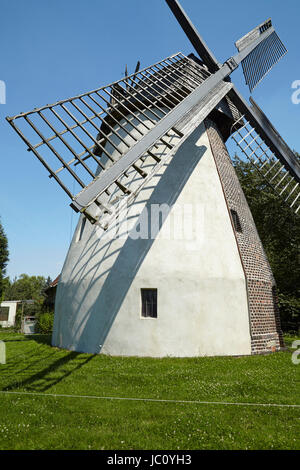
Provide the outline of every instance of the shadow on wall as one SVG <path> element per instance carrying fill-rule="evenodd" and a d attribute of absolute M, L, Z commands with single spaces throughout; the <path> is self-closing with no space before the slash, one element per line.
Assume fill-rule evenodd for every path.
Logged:
<path fill-rule="evenodd" d="M 92 353 L 100 353 L 102 347 L 127 293 L 145 257 L 153 244 L 154 238 L 142 239 L 134 239 L 129 236 L 121 247 L 113 238 L 105 243 L 95 235 L 95 228 L 84 244 L 81 253 L 75 252 L 70 255 L 72 247 L 68 255 L 66 263 L 72 262 L 70 257 L 75 255 L 72 272 L 66 282 L 63 271 L 56 298 L 56 310 L 52 345 L 78 351 Z M 148 200 L 142 201 L 138 199 L 131 204 L 134 205 L 146 203 L 144 210 L 136 216 L 136 223 L 130 233 L 137 232 L 144 211 L 148 214 L 148 227 L 150 227 L 149 218 L 152 204 L 167 204 L 171 206 L 176 202 L 190 176 L 208 148 L 196 145 L 203 132 L 202 126 L 199 126 L 180 147 L 165 168 L 163 174 L 155 174 L 151 181 L 153 185 L 153 178 L 158 178 L 158 183 L 153 188 L 152 194 Z M 111 256 L 109 269 L 104 265 Z M 164 221 L 159 221 L 158 233 L 160 231 Z M 148 190 L 150 186 L 146 186 L 141 192 Z M 107 276 L 103 284 L 101 278 Z M 94 296 L 97 289 L 98 294 Z"/>

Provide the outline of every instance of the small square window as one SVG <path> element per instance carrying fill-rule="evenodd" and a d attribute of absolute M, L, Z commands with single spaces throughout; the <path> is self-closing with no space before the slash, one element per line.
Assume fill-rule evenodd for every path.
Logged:
<path fill-rule="evenodd" d="M 158 318 L 157 317 L 157 289 L 141 289 L 142 307 L 142 317 Z"/>
<path fill-rule="evenodd" d="M 232 210 L 230 211 L 232 216 L 234 227 L 237 232 L 242 232 L 242 228 L 238 214 L 235 210 Z"/>

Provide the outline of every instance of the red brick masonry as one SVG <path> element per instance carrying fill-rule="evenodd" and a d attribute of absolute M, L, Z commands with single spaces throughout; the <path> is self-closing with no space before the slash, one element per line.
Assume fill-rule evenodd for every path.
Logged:
<path fill-rule="evenodd" d="M 258 354 L 277 351 L 284 347 L 283 337 L 281 329 L 279 313 L 276 292 L 276 284 L 267 258 L 260 239 L 249 207 L 221 135 L 216 125 L 213 121 L 206 119 L 205 124 L 213 155 L 219 175 L 237 243 L 245 275 L 247 286 L 252 350 L 252 354 Z M 231 210 L 236 211 L 241 227 L 241 231 L 235 230 L 232 217 Z"/>

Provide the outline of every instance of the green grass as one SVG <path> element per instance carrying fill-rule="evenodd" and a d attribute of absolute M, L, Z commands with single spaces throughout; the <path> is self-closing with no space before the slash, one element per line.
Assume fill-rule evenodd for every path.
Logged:
<path fill-rule="evenodd" d="M 81 398 L 9 394 L 0 393 L 0 449 L 201 449 L 300 449 L 300 408 L 292 408 L 196 404 L 135 401 L 104 400 Z M 294 365 L 291 360 L 291 350 L 265 356 L 176 359 L 172 358 L 159 359 L 98 356 L 60 350 L 51 347 L 47 336 L 26 337 L 20 334 L 0 332 L 0 340 L 6 341 L 7 365 L 0 365 L 0 390 L 58 394 L 150 398 L 164 399 L 259 403 L 300 404 L 299 395 L 300 365 Z M 287 342 L 290 346 L 294 338 L 290 337 Z"/>

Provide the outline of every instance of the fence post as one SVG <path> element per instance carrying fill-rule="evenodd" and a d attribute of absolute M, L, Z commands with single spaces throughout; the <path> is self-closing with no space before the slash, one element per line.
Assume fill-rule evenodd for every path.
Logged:
<path fill-rule="evenodd" d="M 4 341 L 0 341 L 0 364 L 6 364 L 6 346 Z"/>

